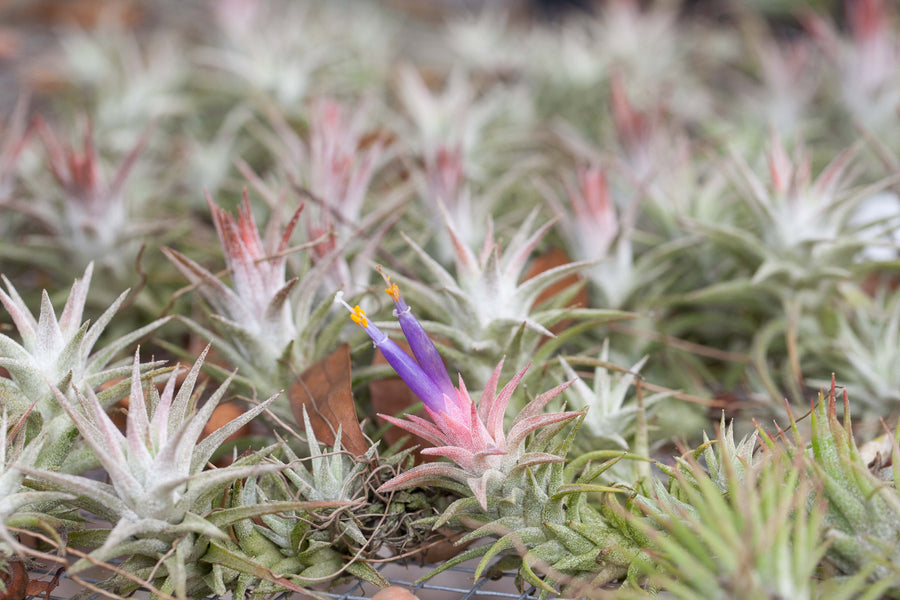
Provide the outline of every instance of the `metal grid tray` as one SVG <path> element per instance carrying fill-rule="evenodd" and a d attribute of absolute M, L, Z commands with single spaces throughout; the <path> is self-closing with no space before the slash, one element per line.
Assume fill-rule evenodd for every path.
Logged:
<path fill-rule="evenodd" d="M 513 575 L 509 573 L 497 580 L 482 578 L 474 582 L 474 566 L 465 564 L 453 567 L 429 580 L 419 583 L 414 582 L 430 571 L 429 567 L 411 566 L 383 563 L 375 568 L 393 585 L 401 586 L 410 590 L 422 600 L 537 600 L 536 588 L 531 587 L 520 593 L 516 588 Z M 367 583 L 357 581 L 329 591 L 316 591 L 317 595 L 337 600 L 364 600 L 371 597 L 379 588 Z M 83 588 L 63 574 L 59 586 L 50 595 L 50 600 L 66 600 Z M 308 596 L 286 592 L 273 596 L 273 600 L 309 600 Z M 31 577 L 50 580 L 54 573 L 32 572 Z M 131 597 L 141 599 L 150 597 L 146 592 L 137 592 Z M 104 596 L 94 593 L 89 600 L 102 600 Z M 44 594 L 27 597 L 36 600 L 46 598 Z M 218 597 L 212 596 L 204 600 L 218 600 Z"/>

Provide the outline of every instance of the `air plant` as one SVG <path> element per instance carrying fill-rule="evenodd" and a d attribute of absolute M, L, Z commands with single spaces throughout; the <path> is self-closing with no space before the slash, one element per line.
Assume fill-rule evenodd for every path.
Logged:
<path fill-rule="evenodd" d="M 394 301 L 398 320 L 412 351 L 412 357 L 376 327 L 359 306 L 345 305 L 355 323 L 363 328 L 404 382 L 421 399 L 431 422 L 411 414 L 402 420 L 389 415 L 379 415 L 390 423 L 414 433 L 435 446 L 421 450 L 422 454 L 440 456 L 451 461 L 418 465 L 384 483 L 378 491 L 387 492 L 427 485 L 447 488 L 462 496 L 441 515 L 430 520 L 436 528 L 445 523 L 462 521 L 475 530 L 460 539 L 461 543 L 485 537 L 498 537 L 498 542 L 473 548 L 444 563 L 435 573 L 468 559 L 483 557 L 476 571 L 476 579 L 494 557 L 509 554 L 521 556 L 518 566 L 521 578 L 548 592 L 556 593 L 552 585 L 535 573 L 547 574 L 547 580 L 560 582 L 560 574 L 592 573 L 600 584 L 624 573 L 636 550 L 614 532 L 581 498 L 578 486 L 566 490 L 562 468 L 571 437 L 560 440 L 560 433 L 568 424 L 581 422 L 584 412 L 541 413 L 544 407 L 571 384 L 567 382 L 532 399 L 515 417 L 507 430 L 503 422 L 509 402 L 528 367 L 522 369 L 497 393 L 503 361 L 494 369 L 477 404 L 473 402 L 460 375 L 458 388 L 454 387 L 436 348 L 403 299 L 396 285 L 389 283 L 388 293 Z M 605 545 L 616 546 L 611 568 L 597 568 L 596 557 L 609 552 Z"/>
<path fill-rule="evenodd" d="M 69 568 L 70 573 L 77 573 L 97 563 L 125 556 L 144 575 L 155 571 L 155 583 L 182 596 L 186 595 L 191 580 L 202 579 L 203 575 L 196 560 L 205 551 L 204 538 L 227 539 L 227 535 L 205 517 L 225 489 L 235 481 L 274 469 L 260 464 L 265 452 L 259 452 L 227 467 L 207 469 L 207 462 L 225 439 L 268 407 L 275 397 L 260 403 L 201 440 L 203 429 L 228 387 L 228 379 L 198 409 L 194 387 L 206 354 L 205 350 L 190 370 L 176 394 L 177 369 L 171 374 L 162 393 L 142 375 L 143 369 L 136 351 L 131 371 L 128 418 L 124 435 L 116 426 L 91 388 L 75 389 L 76 405 L 58 389 L 52 390 L 57 400 L 108 475 L 111 483 L 105 483 L 91 478 L 24 466 L 17 467 L 31 478 L 46 483 L 49 489 L 72 495 L 74 504 L 112 524 L 112 528 L 95 530 L 83 541 L 96 547 L 89 555 Z M 110 585 L 136 586 L 133 582 L 124 583 L 112 578 Z M 158 562 L 163 568 L 159 570 L 152 566 Z M 170 553 L 174 543 L 179 549 Z"/>
<path fill-rule="evenodd" d="M 900 104 L 900 77 L 897 72 L 900 67 L 900 46 L 892 29 L 892 22 L 897 16 L 890 3 L 883 0 L 858 0 L 846 2 L 846 15 L 849 28 L 849 39 L 839 33 L 835 27 L 819 17 L 809 19 L 810 28 L 823 47 L 826 55 L 837 67 L 836 92 L 833 96 L 841 101 L 842 107 L 858 122 L 878 136 L 885 135 L 884 140 L 890 144 L 890 136 L 886 135 L 896 122 L 896 112 Z"/>
<path fill-rule="evenodd" d="M 291 237 L 303 207 L 299 207 L 283 230 L 277 214 L 270 219 L 264 238 L 260 237 L 246 193 L 236 218 L 218 207 L 208 195 L 207 200 L 225 255 L 233 287 L 228 287 L 214 275 L 191 259 L 172 249 L 166 248 L 162 251 L 199 290 L 211 307 L 210 317 L 217 334 L 191 319 L 186 321 L 191 328 L 213 341 L 214 347 L 232 364 L 241 370 L 236 380 L 247 389 L 261 396 L 268 396 L 288 388 L 296 375 L 309 366 L 328 343 L 327 339 L 318 334 L 328 311 L 314 305 L 317 290 L 330 265 L 321 263 L 303 276 L 286 280 L 286 263 Z M 293 420 L 286 399 L 273 405 L 273 412 L 282 419 Z M 296 285 L 298 289 L 292 300 L 292 291 Z"/>
<path fill-rule="evenodd" d="M 612 498 L 614 508 L 635 532 L 651 560 L 638 561 L 640 575 L 647 577 L 645 585 L 665 596 L 679 599 L 716 598 L 754 599 L 759 598 L 819 598 L 817 575 L 821 561 L 827 550 L 825 519 L 826 505 L 824 499 L 804 476 L 804 468 L 776 450 L 747 464 L 732 444 L 721 438 L 706 444 L 704 455 L 715 456 L 716 476 L 690 457 L 668 472 L 670 476 L 669 490 L 658 482 L 650 496 L 628 499 L 631 515 Z M 623 597 L 646 597 L 632 589 L 623 591 Z M 744 445 L 752 456 L 753 443 Z"/>
<path fill-rule="evenodd" d="M 858 305 L 842 307 L 833 313 L 836 320 L 834 324 L 835 335 L 829 339 L 829 343 L 817 352 L 819 361 L 834 368 L 838 367 L 847 389 L 857 403 L 856 416 L 873 417 L 895 413 L 900 402 L 897 374 L 894 368 L 897 343 L 900 338 L 900 295 L 881 287 L 872 298 L 860 297 Z"/>
<path fill-rule="evenodd" d="M 94 134 L 90 122 L 86 125 L 81 148 L 69 147 L 59 140 L 52 126 L 39 117 L 34 127 L 45 148 L 46 164 L 45 172 L 54 180 L 52 185 L 44 178 L 33 173 L 24 183 L 41 201 L 26 204 L 19 202 L 9 205 L 9 209 L 20 211 L 44 233 L 24 237 L 26 252 L 21 249 L 14 255 L 19 261 L 38 264 L 50 272 L 69 274 L 73 269 L 81 270 L 91 261 L 111 275 L 122 286 L 139 283 L 133 272 L 142 239 L 163 229 L 163 220 L 152 219 L 142 205 L 148 191 L 129 184 L 129 180 L 143 152 L 149 135 L 148 131 L 134 144 L 111 175 L 104 174 L 100 154 L 94 142 Z"/>
<path fill-rule="evenodd" d="M 456 70 L 450 76 L 442 92 L 438 94 L 430 92 L 418 71 L 407 65 L 400 72 L 398 93 L 406 113 L 412 124 L 418 141 L 415 147 L 422 158 L 426 172 L 430 178 L 437 177 L 441 155 L 459 155 L 461 172 L 468 177 L 478 178 L 476 155 L 484 139 L 487 125 L 500 116 L 501 105 L 496 94 L 479 97 L 471 82 L 463 72 Z M 455 190 L 446 186 L 431 191 L 447 195 L 436 198 L 450 205 L 455 199 L 447 193 Z"/>
<path fill-rule="evenodd" d="M 758 81 L 749 86 L 745 95 L 749 110 L 758 114 L 760 123 L 773 128 L 785 136 L 803 131 L 805 127 L 814 116 L 814 100 L 822 82 L 821 64 L 810 41 L 806 39 L 780 40 L 769 33 L 757 33 L 750 41 L 756 64 Z"/>
<path fill-rule="evenodd" d="M 527 65 L 527 43 L 522 43 L 522 37 L 529 37 L 526 32 L 515 29 L 512 16 L 504 8 L 493 5 L 484 5 L 480 13 L 452 15 L 447 24 L 445 33 L 448 48 L 456 59 L 473 69 L 492 75 L 504 76 L 513 73 L 521 73 Z"/>
<path fill-rule="evenodd" d="M 391 27 L 380 15 L 363 6 L 355 7 L 369 15 L 367 19 L 354 19 L 349 24 L 345 13 L 328 6 L 299 5 L 289 2 L 228 1 L 214 4 L 214 16 L 219 23 L 218 37 L 195 54 L 206 78 L 214 87 L 247 102 L 266 108 L 274 107 L 293 118 L 303 114 L 303 106 L 311 91 L 324 89 L 334 93 L 344 90 L 364 88 L 373 75 L 384 73 L 391 50 L 388 37 L 382 34 Z M 354 41 L 348 43 L 336 43 L 337 38 Z M 297 36 L 298 26 L 303 29 L 305 35 Z M 257 34 L 262 30 L 269 32 L 264 37 Z M 348 35 L 347 27 L 353 27 L 352 35 Z"/>
<path fill-rule="evenodd" d="M 504 433 L 503 416 L 513 392 L 525 373 L 524 369 L 497 395 L 496 388 L 503 365 L 501 361 L 490 378 L 477 410 L 460 378 L 459 388 L 454 388 L 436 348 L 403 299 L 396 284 L 389 284 L 388 292 L 394 301 L 400 326 L 410 345 L 415 358 L 411 357 L 372 323 L 361 308 L 346 306 L 351 312 L 353 321 L 363 328 L 391 365 L 422 401 L 435 424 L 430 424 L 418 417 L 411 416 L 406 422 L 385 414 L 381 417 L 424 438 L 437 446 L 421 452 L 450 457 L 460 468 L 434 463 L 415 467 L 384 485 L 383 490 L 409 487 L 418 479 L 426 479 L 437 474 L 468 486 L 485 509 L 488 492 L 518 463 L 538 464 L 552 458 L 546 455 L 526 456 L 520 446 L 529 433 L 540 427 L 575 418 L 579 413 L 560 413 L 528 421 L 527 417 L 537 415 L 543 406 L 567 386 L 562 386 L 537 398 L 519 414 L 508 435 Z"/>
<path fill-rule="evenodd" d="M 365 198 L 372 193 L 373 180 L 393 152 L 388 137 L 369 133 L 372 104 L 349 106 L 327 96 L 312 102 L 309 111 L 309 134 L 307 140 L 302 139 L 285 119 L 276 113 L 270 116 L 276 139 L 270 144 L 272 153 L 277 156 L 292 185 L 300 187 L 303 195 L 309 197 L 308 235 L 312 241 L 311 256 L 314 263 L 325 263 L 331 265 L 322 284 L 322 293 L 330 294 L 339 288 L 356 295 L 364 290 L 371 272 L 370 264 L 389 227 L 395 222 L 398 206 L 408 195 L 403 186 L 395 193 L 380 196 L 377 208 L 364 211 Z M 277 195 L 260 181 L 254 181 L 270 205 L 278 205 Z"/>
<path fill-rule="evenodd" d="M 8 413 L 4 408 L 0 420 L 0 499 L 0 565 L 13 554 L 26 555 L 28 551 L 9 528 L 26 528 L 34 530 L 62 530 L 66 526 L 74 525 L 73 515 L 64 519 L 54 513 L 53 506 L 60 501 L 75 499 L 71 494 L 59 492 L 34 490 L 23 485 L 25 476 L 19 467 L 32 468 L 36 466 L 45 439 L 43 435 L 34 438 L 26 446 L 24 431 L 21 419 L 10 433 L 8 426 Z"/>
<path fill-rule="evenodd" d="M 559 358 L 565 377 L 573 382 L 564 394 L 570 406 L 588 409 L 576 442 L 576 448 L 585 451 L 601 449 L 606 446 L 630 450 L 629 439 L 635 437 L 637 430 L 637 418 L 640 412 L 646 411 L 658 401 L 671 394 L 664 392 L 649 395 L 639 401 L 626 402 L 631 388 L 649 357 L 645 356 L 628 369 L 615 370 L 609 359 L 609 340 L 605 339 L 598 359 L 589 362 L 595 363 L 592 386 L 577 374 L 564 357 Z M 585 364 L 589 361 L 578 359 L 578 364 Z"/>
<path fill-rule="evenodd" d="M 101 28 L 103 33 L 69 29 L 60 38 L 62 59 L 56 64 L 63 65 L 58 74 L 68 83 L 85 91 L 85 101 L 89 101 L 90 113 L 103 149 L 124 153 L 139 143 L 148 127 L 161 120 L 182 114 L 191 105 L 184 89 L 190 75 L 182 55 L 180 39 L 170 32 L 138 37 L 120 25 L 108 23 Z"/>
<path fill-rule="evenodd" d="M 613 73 L 621 73 L 636 95 L 645 98 L 667 97 L 670 110 L 683 119 L 693 121 L 708 113 L 712 105 L 709 93 L 698 80 L 703 74 L 702 62 L 691 60 L 697 48 L 689 25 L 679 22 L 676 9 L 664 3 L 653 3 L 645 6 L 633 0 L 616 0 L 605 5 L 595 18 L 565 21 L 559 28 L 536 31 L 530 40 L 527 66 L 530 73 L 544 84 L 537 90 L 539 111 L 562 116 L 582 130 L 597 132 L 604 123 L 597 119 L 597 104 Z M 646 50 L 646 40 L 654 40 L 654 53 Z M 725 53 L 729 47 L 721 46 L 716 50 Z"/>
<path fill-rule="evenodd" d="M 421 171 L 415 172 L 420 196 L 425 203 L 426 214 L 431 215 L 431 227 L 444 234 L 442 215 L 456 227 L 459 235 L 467 245 L 475 244 L 484 234 L 484 226 L 497 199 L 496 194 L 473 192 L 473 185 L 485 181 L 492 170 L 491 163 L 499 152 L 493 149 L 491 131 L 500 128 L 505 121 L 527 122 L 527 99 L 507 97 L 516 92 L 496 86 L 483 93 L 477 92 L 470 78 L 458 70 L 452 71 L 440 93 L 430 91 L 418 71 L 408 66 L 401 69 L 398 93 L 406 114 L 414 127 L 408 138 L 415 141 L 412 149 L 421 162 Z M 446 260 L 452 253 L 452 242 L 440 237 L 439 260 Z M 502 112 L 509 106 L 516 107 L 521 114 Z"/>
<path fill-rule="evenodd" d="M 843 423 L 837 419 L 836 387 L 833 380 L 827 394 L 821 392 L 811 411 L 810 433 L 807 439 L 802 437 L 792 414 L 789 430 L 791 437 L 769 435 L 762 439 L 769 445 L 780 443 L 802 458 L 810 479 L 821 488 L 828 503 L 824 518 L 829 545 L 825 557 L 839 572 L 872 583 L 866 592 L 873 597 L 883 594 L 892 598 L 900 596 L 900 567 L 892 553 L 885 554 L 884 549 L 892 547 L 900 538 L 900 481 L 897 477 L 899 451 L 895 434 L 889 434 L 893 439 L 891 458 L 893 480 L 886 481 L 871 470 L 855 441 L 851 427 L 849 398 L 846 389 L 843 394 Z"/>
<path fill-rule="evenodd" d="M 58 320 L 46 290 L 42 295 L 40 315 L 36 320 L 12 283 L 2 275 L 7 291 L 0 290 L 0 301 L 13 320 L 21 338 L 21 344 L 0 333 L 0 365 L 6 369 L 6 376 L 0 378 L 0 405 L 15 418 L 30 414 L 30 418 L 40 423 L 49 436 L 42 453 L 42 466 L 59 466 L 67 456 L 72 442 L 73 426 L 50 386 L 68 397 L 77 389 L 85 393 L 128 373 L 129 368 L 111 363 L 121 351 L 163 325 L 170 318 L 161 318 L 129 333 L 121 335 L 100 348 L 94 349 L 102 334 L 124 302 L 128 292 L 123 292 L 94 323 L 81 322 L 93 272 L 93 264 L 89 264 L 82 278 L 75 281 L 61 315 Z M 107 407 L 122 396 L 121 386 L 113 386 L 99 394 L 100 402 Z"/>
<path fill-rule="evenodd" d="M 867 239 L 859 234 L 863 227 L 852 223 L 853 210 L 872 190 L 851 188 L 853 148 L 843 151 L 814 179 L 811 173 L 811 157 L 799 148 L 793 161 L 789 158 L 777 134 L 773 134 L 768 160 L 768 183 L 757 176 L 741 157 L 735 155 L 733 162 L 740 193 L 738 200 L 747 210 L 748 224 L 695 223 L 697 227 L 718 246 L 732 254 L 750 270 L 745 278 L 735 277 L 725 284 L 715 284 L 687 295 L 692 300 L 757 302 L 766 297 L 777 300 L 781 309 L 754 340 L 757 369 L 769 394 L 775 399 L 781 396 L 768 368 L 768 352 L 773 340 L 783 332 L 788 355 L 787 385 L 795 398 L 801 397 L 798 385 L 802 378 L 799 338 L 802 317 L 820 309 L 826 300 L 838 296 L 838 285 L 849 281 L 860 268 L 855 259 L 875 238 Z"/>
<path fill-rule="evenodd" d="M 370 501 L 372 480 L 369 471 L 378 449 L 374 445 L 363 457 L 353 457 L 342 448 L 339 431 L 332 449 L 321 448 L 304 410 L 308 457 L 301 460 L 286 444 L 267 461 L 278 467 L 278 471 L 236 483 L 230 491 L 227 508 L 210 516 L 214 523 L 232 513 L 258 513 L 255 520 L 246 519 L 233 524 L 233 539 L 211 541 L 210 551 L 203 560 L 210 563 L 218 580 L 223 582 L 218 593 L 224 593 L 224 583 L 229 570 L 238 572 L 236 583 L 231 589 L 238 599 L 251 592 L 254 597 L 282 590 L 285 581 L 300 585 L 330 582 L 352 576 L 384 587 L 388 583 L 364 560 L 379 550 L 382 541 L 368 539 L 367 535 L 387 535 L 391 528 L 390 518 L 379 519 L 378 508 Z M 279 574 L 279 580 L 262 581 L 258 574 L 264 570 Z M 372 527 L 371 519 L 378 519 L 378 527 Z"/>

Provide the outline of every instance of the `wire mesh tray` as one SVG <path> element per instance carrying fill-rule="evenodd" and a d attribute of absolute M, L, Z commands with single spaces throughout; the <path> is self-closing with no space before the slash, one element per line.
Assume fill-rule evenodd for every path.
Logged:
<path fill-rule="evenodd" d="M 485 600 L 492 599 L 534 600 L 538 597 L 535 588 L 530 587 L 521 593 L 516 589 L 513 572 L 495 580 L 484 578 L 474 581 L 475 567 L 465 564 L 451 568 L 429 580 L 419 583 L 414 582 L 434 568 L 426 567 L 382 563 L 375 568 L 393 585 L 401 586 L 410 590 L 422 600 Z M 371 597 L 378 589 L 373 584 L 357 581 L 329 591 L 316 591 L 317 595 L 339 600 L 363 600 Z M 82 586 L 63 575 L 58 586 L 48 597 L 52 600 L 66 600 L 76 593 L 82 591 Z M 308 600 L 308 595 L 286 592 L 273 596 L 271 600 Z M 51 580 L 54 572 L 31 572 L 31 578 Z M 137 592 L 131 597 L 144 600 L 150 596 L 145 592 Z M 88 600 L 100 600 L 105 597 L 100 594 L 93 594 Z M 28 598 L 43 599 L 47 596 L 43 593 Z M 204 600 L 218 600 L 218 596 L 210 596 Z M 97 580 L 84 578 L 92 583 Z"/>

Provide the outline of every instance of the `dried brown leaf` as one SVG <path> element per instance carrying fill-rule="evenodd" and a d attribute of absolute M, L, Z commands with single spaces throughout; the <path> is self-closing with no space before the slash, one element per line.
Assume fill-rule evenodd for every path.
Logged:
<path fill-rule="evenodd" d="M 369 445 L 360 427 L 351 391 L 351 371 L 349 345 L 343 344 L 328 356 L 309 367 L 290 388 L 289 395 L 291 407 L 296 420 L 302 427 L 303 421 L 303 408 L 305 407 L 315 434 L 318 440 L 328 445 L 334 445 L 335 433 L 341 428 L 341 440 L 343 448 L 357 456 L 362 456 L 368 450 Z"/>
<path fill-rule="evenodd" d="M 0 592 L 0 600 L 24 600 L 27 594 L 28 576 L 26 570 L 20 561 L 16 560 L 10 560 L 6 571 L 0 571 L 0 579 L 5 585 L 5 591 Z"/>

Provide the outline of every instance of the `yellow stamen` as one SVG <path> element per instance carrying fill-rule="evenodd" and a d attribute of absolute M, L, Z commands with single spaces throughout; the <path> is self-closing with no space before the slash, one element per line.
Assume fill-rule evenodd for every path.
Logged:
<path fill-rule="evenodd" d="M 400 302 L 400 294 L 398 286 L 395 284 L 391 283 L 388 288 L 385 289 L 385 292 L 396 302 Z"/>
<path fill-rule="evenodd" d="M 351 310 L 351 319 L 358 325 L 364 328 L 368 327 L 367 316 L 363 310 L 358 304 Z"/>
<path fill-rule="evenodd" d="M 385 282 L 388 286 L 384 291 L 396 302 L 400 302 L 400 294 L 399 289 L 397 285 L 391 282 L 390 276 L 385 273 L 381 265 L 377 265 L 375 268 L 382 276 Z"/>

